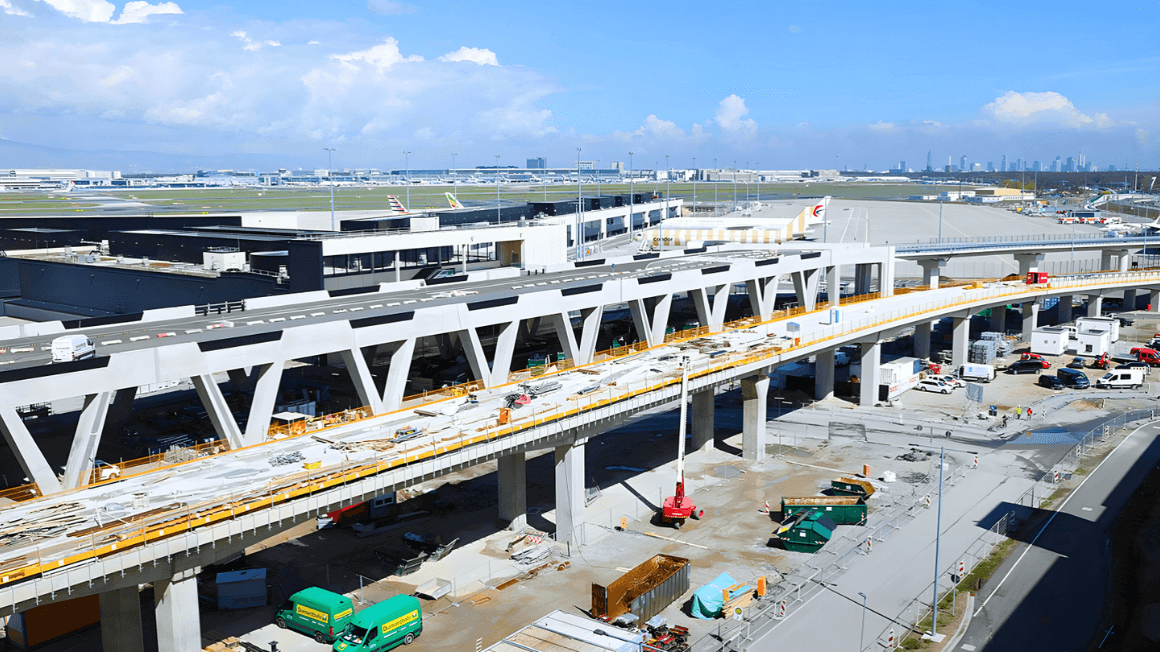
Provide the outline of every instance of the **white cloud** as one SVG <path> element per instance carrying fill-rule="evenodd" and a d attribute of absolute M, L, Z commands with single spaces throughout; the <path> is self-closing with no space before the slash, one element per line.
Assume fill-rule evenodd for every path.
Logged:
<path fill-rule="evenodd" d="M 150 15 L 181 14 L 185 13 L 175 2 L 161 2 L 155 5 L 142 1 L 132 1 L 126 3 L 119 18 L 112 22 L 116 24 L 144 23 Z"/>
<path fill-rule="evenodd" d="M 1078 128 L 1086 127 L 1107 128 L 1116 124 L 1105 114 L 1099 113 L 1093 117 L 1080 112 L 1069 99 L 1056 92 L 1028 92 L 1024 93 L 1009 91 L 982 108 L 984 115 L 999 123 L 1021 126 L 1038 125 Z"/>
<path fill-rule="evenodd" d="M 414 14 L 417 10 L 416 7 L 392 0 L 368 0 L 368 8 L 373 11 L 383 15 L 394 16 Z"/>
<path fill-rule="evenodd" d="M 25 16 L 31 16 L 31 14 L 18 7 L 12 5 L 9 0 L 0 0 L 0 10 L 3 10 L 3 13 L 8 15 Z"/>
<path fill-rule="evenodd" d="M 307 45 L 320 45 L 322 44 L 318 41 L 316 40 L 312 40 L 308 42 L 307 41 Z"/>
<path fill-rule="evenodd" d="M 40 0 L 68 16 L 87 22 L 109 22 L 115 12 L 116 6 L 106 0 Z"/>
<path fill-rule="evenodd" d="M 231 32 L 231 36 L 235 37 L 242 41 L 244 45 L 244 49 L 248 51 L 259 51 L 267 46 L 272 47 L 280 47 L 281 43 L 274 40 L 270 40 L 258 41 L 250 39 L 245 31 L 240 31 Z"/>
<path fill-rule="evenodd" d="M 725 98 L 721 101 L 715 114 L 714 122 L 724 130 L 726 134 L 736 138 L 745 139 L 750 139 L 756 134 L 757 126 L 754 120 L 745 117 L 749 112 L 743 99 L 734 94 Z"/>
<path fill-rule="evenodd" d="M 480 65 L 487 65 L 498 66 L 499 64 L 495 53 L 488 49 L 467 47 L 463 46 L 458 50 L 451 52 L 439 57 L 439 60 L 449 62 L 457 62 L 464 61 L 473 62 Z"/>
<path fill-rule="evenodd" d="M 799 33 L 802 29 L 796 25 L 790 25 L 788 30 L 792 33 Z"/>
<path fill-rule="evenodd" d="M 879 122 L 868 125 L 868 129 L 873 131 L 884 132 L 890 132 L 895 130 L 895 125 L 891 122 L 887 122 L 879 121 Z"/>
<path fill-rule="evenodd" d="M 122 65 L 117 68 L 108 76 L 100 81 L 101 85 L 107 87 L 117 85 L 133 77 L 135 71 L 130 66 Z"/>
<path fill-rule="evenodd" d="M 368 63 L 381 70 L 388 68 L 398 63 L 409 62 L 420 62 L 424 60 L 422 56 L 417 55 L 403 56 L 398 46 L 398 41 L 393 38 L 387 38 L 383 43 L 365 50 L 353 52 L 346 54 L 331 54 L 329 58 L 348 65 L 355 65 L 359 63 Z"/>

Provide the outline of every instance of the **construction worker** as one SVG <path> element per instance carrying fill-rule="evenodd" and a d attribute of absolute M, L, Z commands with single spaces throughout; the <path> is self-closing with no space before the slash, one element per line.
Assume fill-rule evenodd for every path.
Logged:
<path fill-rule="evenodd" d="M 1026 411 L 1027 416 L 1028 420 L 1032 420 L 1032 408 L 1029 406 Z"/>
<path fill-rule="evenodd" d="M 1015 410 L 1016 417 L 1017 421 L 1022 419 L 1022 410 L 1021 406 L 1017 406 Z"/>

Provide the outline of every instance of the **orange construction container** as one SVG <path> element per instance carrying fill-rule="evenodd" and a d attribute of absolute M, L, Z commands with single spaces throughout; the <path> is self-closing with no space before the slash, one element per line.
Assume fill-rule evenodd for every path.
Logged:
<path fill-rule="evenodd" d="M 7 643 L 19 649 L 27 650 L 85 628 L 98 624 L 100 620 L 99 596 L 95 594 L 69 600 L 44 604 L 12 616 L 8 620 L 6 631 Z"/>

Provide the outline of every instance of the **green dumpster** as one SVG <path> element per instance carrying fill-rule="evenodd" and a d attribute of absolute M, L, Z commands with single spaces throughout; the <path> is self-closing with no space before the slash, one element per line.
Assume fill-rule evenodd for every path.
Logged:
<path fill-rule="evenodd" d="M 776 533 L 786 550 L 797 552 L 806 552 L 813 553 L 819 550 L 830 540 L 836 527 L 834 521 L 822 512 L 812 510 L 799 512 L 789 519 L 785 520 Z"/>
<path fill-rule="evenodd" d="M 810 497 L 783 497 L 781 503 L 783 520 L 803 511 L 814 509 L 822 512 L 829 517 L 838 525 L 861 525 L 866 522 L 867 514 L 867 506 L 865 500 L 859 496 L 812 496 Z"/>
<path fill-rule="evenodd" d="M 838 494 L 860 496 L 867 499 L 877 491 L 870 482 L 866 480 L 843 477 L 839 479 L 831 481 L 831 486 L 834 492 Z"/>

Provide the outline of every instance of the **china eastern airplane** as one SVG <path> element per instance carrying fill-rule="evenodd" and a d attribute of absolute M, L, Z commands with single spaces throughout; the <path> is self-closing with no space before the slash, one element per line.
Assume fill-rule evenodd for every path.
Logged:
<path fill-rule="evenodd" d="M 653 250 L 660 248 L 662 237 L 664 246 L 690 246 L 708 242 L 759 243 L 779 243 L 802 237 L 811 226 L 824 222 L 827 208 L 831 197 L 827 196 L 818 201 L 815 205 L 806 207 L 796 216 L 788 221 L 783 219 L 771 220 L 774 224 L 767 224 L 764 220 L 751 217 L 732 217 L 728 216 L 715 218 L 695 217 L 682 217 L 665 220 L 660 227 L 647 230 L 643 235 L 642 249 Z"/>

